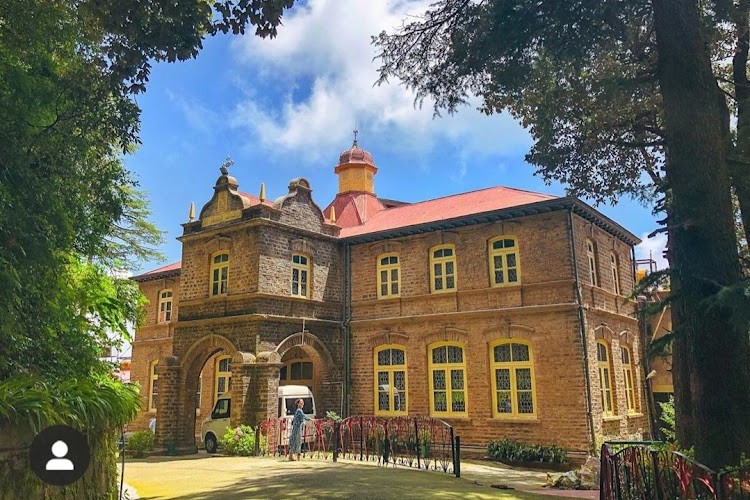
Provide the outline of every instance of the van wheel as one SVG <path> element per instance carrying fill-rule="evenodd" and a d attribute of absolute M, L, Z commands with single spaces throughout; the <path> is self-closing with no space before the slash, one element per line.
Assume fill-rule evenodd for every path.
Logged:
<path fill-rule="evenodd" d="M 205 448 L 207 453 L 211 454 L 216 453 L 217 449 L 217 440 L 213 433 L 208 433 L 205 438 Z"/>

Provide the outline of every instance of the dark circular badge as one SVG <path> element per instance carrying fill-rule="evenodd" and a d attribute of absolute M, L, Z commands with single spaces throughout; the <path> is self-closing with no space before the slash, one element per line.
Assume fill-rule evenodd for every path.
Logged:
<path fill-rule="evenodd" d="M 65 425 L 56 425 L 47 428 L 38 433 L 31 443 L 29 454 L 29 460 L 32 469 L 41 480 L 49 484 L 61 486 L 70 484 L 81 478 L 88 468 L 90 460 L 90 450 L 85 436 L 77 430 Z"/>

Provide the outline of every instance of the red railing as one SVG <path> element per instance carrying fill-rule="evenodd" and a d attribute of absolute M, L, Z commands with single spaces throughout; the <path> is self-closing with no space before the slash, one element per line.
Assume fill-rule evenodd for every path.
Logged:
<path fill-rule="evenodd" d="M 355 416 L 339 421 L 328 419 L 317 419 L 305 422 L 302 437 L 302 452 L 307 457 L 337 460 L 341 457 L 345 459 L 376 462 L 380 465 L 404 466 L 445 472 L 460 476 L 460 439 L 454 435 L 453 427 L 441 420 L 428 417 L 399 417 L 387 418 L 371 416 Z M 291 419 L 266 419 L 258 427 L 256 443 L 259 455 L 284 456 L 288 451 Z"/>
<path fill-rule="evenodd" d="M 608 442 L 601 447 L 600 498 L 605 500 L 616 499 L 710 499 L 717 500 L 750 499 L 750 470 L 733 473 L 718 473 L 678 452 L 666 449 L 662 443 L 648 442 Z"/>

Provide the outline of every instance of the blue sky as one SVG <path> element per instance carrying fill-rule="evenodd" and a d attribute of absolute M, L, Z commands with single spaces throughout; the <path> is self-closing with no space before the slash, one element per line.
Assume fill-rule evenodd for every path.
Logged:
<path fill-rule="evenodd" d="M 351 146 L 353 127 L 358 126 L 361 146 L 372 153 L 379 169 L 375 188 L 380 197 L 413 202 L 500 184 L 563 196 L 563 185 L 546 186 L 523 159 L 532 142 L 525 130 L 507 115 L 485 116 L 469 105 L 454 115 L 434 119 L 429 101 L 420 109 L 413 106 L 413 95 L 395 81 L 375 88 L 377 61 L 369 36 L 398 25 L 405 15 L 423 11 L 427 3 L 395 1 L 391 2 L 311 0 L 288 12 L 276 40 L 261 40 L 251 35 L 240 37 L 221 36 L 207 40 L 197 60 L 154 66 L 146 95 L 137 97 L 142 110 L 141 148 L 124 160 L 148 195 L 156 225 L 166 232 L 165 262 L 146 262 L 133 272 L 138 273 L 181 259 L 180 224 L 187 221 L 190 202 L 195 202 L 197 212 L 211 197 L 219 166 L 228 155 L 235 161 L 232 171 L 243 191 L 257 195 L 262 181 L 271 200 L 286 193 L 290 179 L 301 176 L 310 180 L 317 203 L 323 207 L 335 196 L 337 181 L 333 168 L 341 151 Z M 597 208 L 642 238 L 657 227 L 650 209 L 624 198 L 615 207 L 603 205 Z M 645 257 L 651 249 L 662 267 L 666 264 L 660 259 L 663 237 L 644 242 L 636 252 Z"/>

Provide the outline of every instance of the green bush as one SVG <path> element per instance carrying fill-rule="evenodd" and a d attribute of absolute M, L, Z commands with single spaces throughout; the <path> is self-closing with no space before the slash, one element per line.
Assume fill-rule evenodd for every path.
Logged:
<path fill-rule="evenodd" d="M 131 452 L 132 456 L 138 458 L 145 456 L 145 453 L 153 450 L 154 444 L 154 434 L 149 430 L 135 432 L 131 435 L 126 444 L 126 450 Z"/>
<path fill-rule="evenodd" d="M 523 444 L 503 438 L 497 441 L 490 441 L 487 446 L 490 459 L 496 461 L 519 462 L 538 462 L 560 464 L 565 463 L 567 454 L 565 450 L 555 445 L 548 446 L 542 445 L 529 445 Z"/>
<path fill-rule="evenodd" d="M 670 395 L 668 402 L 660 402 L 661 412 L 660 418 L 661 422 L 660 429 L 666 441 L 674 444 L 676 440 L 674 398 Z"/>
<path fill-rule="evenodd" d="M 224 453 L 229 455 L 246 456 L 251 456 L 255 455 L 255 431 L 252 427 L 245 425 L 241 425 L 234 429 L 228 428 L 225 434 L 220 439 L 219 444 L 223 449 Z"/>

